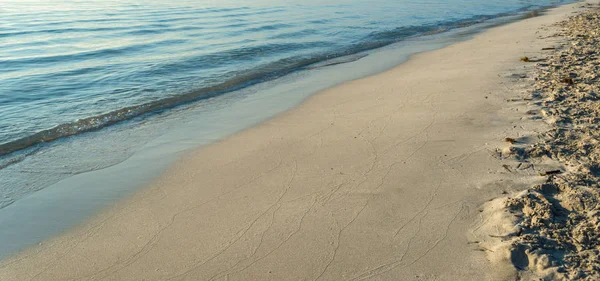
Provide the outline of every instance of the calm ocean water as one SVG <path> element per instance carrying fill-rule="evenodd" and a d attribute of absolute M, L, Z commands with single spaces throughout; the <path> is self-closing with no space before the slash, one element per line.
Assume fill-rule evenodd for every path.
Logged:
<path fill-rule="evenodd" d="M 319 61 L 382 46 L 418 34 L 438 32 L 505 14 L 555 3 L 547 0 L 434 0 L 422 1 L 392 0 L 276 1 L 272 0 L 212 1 L 122 0 L 52 1 L 0 0 L 0 156 L 44 142 L 98 128 L 154 111 L 166 109 L 233 89 L 281 76 Z"/>

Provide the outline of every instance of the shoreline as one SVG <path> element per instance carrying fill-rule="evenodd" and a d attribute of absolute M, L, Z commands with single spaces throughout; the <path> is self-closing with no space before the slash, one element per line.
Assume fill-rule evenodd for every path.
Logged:
<path fill-rule="evenodd" d="M 235 92 L 154 117 L 141 123 L 127 122 L 77 137 L 67 142 L 50 143 L 47 148 L 15 164 L 0 170 L 0 177 L 6 185 L 14 187 L 0 194 L 0 224 L 4 226 L 0 233 L 0 242 L 8 246 L 0 249 L 0 260 L 14 253 L 70 230 L 123 200 L 150 183 L 184 153 L 213 143 L 272 118 L 296 106 L 313 94 L 345 82 L 370 76 L 390 69 L 406 61 L 414 54 L 438 49 L 454 43 L 464 41 L 490 28 L 520 20 L 523 15 L 496 18 L 486 22 L 433 35 L 412 38 L 369 52 L 367 56 L 355 61 L 303 71 Z M 37 174 L 28 171 L 45 171 Z"/>
<path fill-rule="evenodd" d="M 0 143 L 0 159 L 4 158 L 8 160 L 0 164 L 0 169 L 18 162 L 21 157 L 27 157 L 28 150 L 38 150 L 40 145 L 49 143 L 80 134 L 97 131 L 107 127 L 134 119 L 181 107 L 207 99 L 233 92 L 262 83 L 278 79 L 287 75 L 316 68 L 349 62 L 360 59 L 368 53 L 378 49 L 385 48 L 400 41 L 435 35 L 471 26 L 485 24 L 489 22 L 508 17 L 518 17 L 530 14 L 534 15 L 540 12 L 553 7 L 558 4 L 549 4 L 545 6 L 525 7 L 516 10 L 490 15 L 480 15 L 439 26 L 425 26 L 427 30 L 402 37 L 397 41 L 390 40 L 380 43 L 364 44 L 369 47 L 357 47 L 331 54 L 321 56 L 299 64 L 295 67 L 263 75 L 270 78 L 260 78 L 246 79 L 238 77 L 231 78 L 231 80 L 243 81 L 237 84 L 226 81 L 225 83 L 192 90 L 168 97 L 155 100 L 145 103 L 136 104 L 95 115 L 80 118 L 74 121 L 39 130 L 27 135 L 7 139 Z M 251 73 L 250 77 L 260 76 Z"/>
<path fill-rule="evenodd" d="M 400 274 L 416 280 L 421 272 L 444 278 L 481 278 L 480 266 L 492 272 L 482 255 L 472 254 L 463 231 L 481 203 L 499 193 L 489 184 L 505 178 L 494 159 L 490 159 L 486 149 L 499 144 L 519 115 L 506 108 L 505 99 L 514 96 L 515 91 L 503 92 L 506 85 L 517 86 L 527 82 L 510 82 L 522 64 L 515 61 L 523 52 L 535 52 L 535 32 L 540 24 L 549 24 L 568 13 L 577 3 L 553 9 L 546 15 L 490 29 L 466 42 L 457 43 L 443 49 L 415 55 L 407 62 L 386 72 L 340 85 L 313 96 L 295 108 L 255 127 L 185 156 L 151 187 L 74 231 L 60 236 L 0 264 L 0 275 L 4 281 L 36 276 L 44 280 L 57 280 L 74 277 L 128 279 L 145 277 L 150 279 L 227 277 L 252 278 L 273 278 L 356 279 L 399 276 L 395 269 L 406 267 Z M 514 37 L 530 42 L 531 46 L 498 41 Z M 481 180 L 480 174 L 491 171 L 491 176 Z M 524 28 L 521 34 L 514 36 L 509 33 Z M 448 256 L 469 261 L 451 261 Z M 70 272 L 74 263 L 81 267 Z M 425 271 L 432 264 L 439 266 Z"/>

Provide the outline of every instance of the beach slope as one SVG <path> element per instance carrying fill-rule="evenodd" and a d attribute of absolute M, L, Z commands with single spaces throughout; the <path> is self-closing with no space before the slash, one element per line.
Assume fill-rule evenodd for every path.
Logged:
<path fill-rule="evenodd" d="M 509 262 L 492 264 L 470 233 L 483 203 L 502 194 L 526 188 L 535 178 L 511 175 L 497 157 L 496 150 L 507 145 L 503 142 L 506 137 L 544 129 L 542 123 L 524 119 L 526 104 L 506 101 L 521 95 L 533 82 L 527 76 L 534 64 L 521 62 L 520 57 L 543 57 L 542 48 L 554 45 L 552 30 L 544 27 L 563 19 L 577 9 L 581 3 L 555 8 L 542 15 L 491 29 L 467 41 L 438 50 L 413 56 L 408 62 L 381 74 L 343 84 L 315 95 L 299 106 L 264 123 L 212 145 L 188 153 L 149 187 L 74 230 L 21 253 L 0 264 L 0 280 L 382 280 L 499 280 L 514 278 L 516 269 Z"/>

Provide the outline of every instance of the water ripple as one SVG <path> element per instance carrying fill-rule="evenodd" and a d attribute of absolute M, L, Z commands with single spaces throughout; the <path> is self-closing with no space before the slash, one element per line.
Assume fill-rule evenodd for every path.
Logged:
<path fill-rule="evenodd" d="M 0 148 L 0 156 L 56 139 L 100 128 L 125 120 L 227 92 L 232 89 L 278 77 L 324 60 L 353 54 L 402 40 L 408 37 L 439 32 L 489 19 L 496 16 L 557 2 L 553 0 L 430 0 L 426 1 L 388 0 L 361 1 L 351 0 L 318 1 L 314 0 L 281 2 L 273 0 L 241 1 L 228 0 L 213 2 L 208 7 L 205 1 L 169 1 L 165 0 L 133 1 L 101 0 L 79 1 L 24 0 L 3 2 L 0 11 L 3 19 L 0 23 Z M 342 58 L 333 63 L 348 61 Z"/>

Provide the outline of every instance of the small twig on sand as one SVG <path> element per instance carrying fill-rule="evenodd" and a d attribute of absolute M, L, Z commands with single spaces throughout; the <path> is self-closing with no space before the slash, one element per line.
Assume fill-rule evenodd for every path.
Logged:
<path fill-rule="evenodd" d="M 563 172 L 560 170 L 550 170 L 552 171 L 548 171 L 541 173 L 540 172 L 540 176 L 544 176 L 555 175 L 560 174 Z"/>

